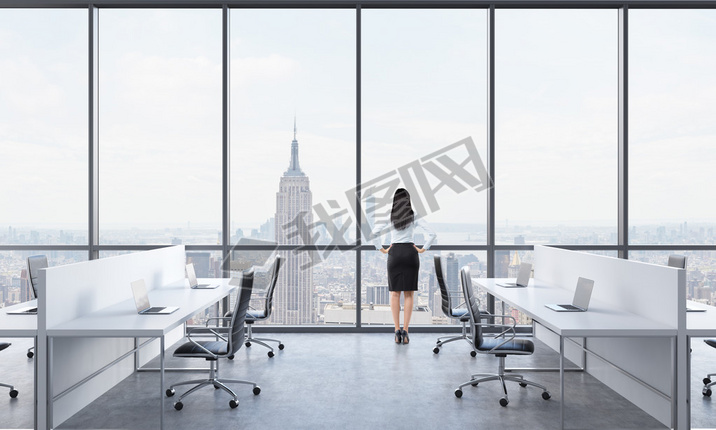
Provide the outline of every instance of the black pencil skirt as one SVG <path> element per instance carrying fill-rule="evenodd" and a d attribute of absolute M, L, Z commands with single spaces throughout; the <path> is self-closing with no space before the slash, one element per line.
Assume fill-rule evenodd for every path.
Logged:
<path fill-rule="evenodd" d="M 418 287 L 418 276 L 420 263 L 418 253 L 413 243 L 394 243 L 390 249 L 387 262 L 388 284 L 390 291 L 417 291 Z"/>

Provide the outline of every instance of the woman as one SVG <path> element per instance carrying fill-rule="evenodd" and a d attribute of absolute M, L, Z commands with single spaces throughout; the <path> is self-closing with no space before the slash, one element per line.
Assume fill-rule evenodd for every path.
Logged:
<path fill-rule="evenodd" d="M 414 293 L 418 288 L 419 258 L 418 254 L 426 251 L 437 237 L 435 233 L 423 219 L 417 219 L 411 205 L 410 196 L 406 189 L 400 188 L 395 193 L 389 222 L 377 223 L 372 233 L 376 240 L 375 245 L 383 254 L 389 254 L 387 263 L 388 285 L 390 292 L 390 304 L 395 327 L 395 343 L 409 344 L 409 325 L 414 303 Z M 416 227 L 426 231 L 428 237 L 422 248 L 415 245 L 413 238 Z M 382 246 L 379 239 L 380 235 L 385 232 L 387 226 L 389 228 L 391 243 L 387 249 Z M 400 328 L 400 298 L 401 290 L 404 294 L 404 327 Z"/>

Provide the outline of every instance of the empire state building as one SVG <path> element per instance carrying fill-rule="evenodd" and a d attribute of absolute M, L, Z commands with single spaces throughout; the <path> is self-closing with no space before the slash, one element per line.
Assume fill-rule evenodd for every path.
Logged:
<path fill-rule="evenodd" d="M 277 245 L 305 245 L 302 239 L 311 235 L 307 228 L 313 223 L 312 210 L 312 196 L 309 179 L 299 166 L 298 149 L 298 142 L 296 138 L 296 126 L 294 121 L 294 138 L 291 144 L 291 158 L 289 167 L 280 178 L 279 190 L 276 194 L 275 237 Z M 313 272 L 308 252 L 279 251 L 285 263 L 281 267 L 275 293 L 274 310 L 272 316 L 272 323 L 293 325 L 302 324 L 311 324 L 316 322 L 313 303 Z"/>

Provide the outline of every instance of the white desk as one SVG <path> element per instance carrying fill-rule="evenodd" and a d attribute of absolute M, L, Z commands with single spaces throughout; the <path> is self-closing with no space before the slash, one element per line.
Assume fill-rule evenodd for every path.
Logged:
<path fill-rule="evenodd" d="M 686 332 L 687 340 L 686 345 L 689 352 L 689 359 L 687 362 L 687 388 L 686 392 L 689 397 L 689 405 L 691 405 L 690 399 L 691 391 L 691 362 L 690 355 L 692 338 L 712 338 L 716 337 L 716 307 L 710 306 L 695 302 L 687 302 L 688 308 L 703 309 L 707 310 L 704 312 L 687 312 L 687 328 Z M 690 423 L 690 407 L 688 410 Z"/>
<path fill-rule="evenodd" d="M 560 371 L 560 428 L 564 428 L 564 339 L 574 337 L 584 338 L 595 337 L 664 337 L 676 339 L 677 332 L 675 328 L 620 310 L 616 310 L 609 306 L 596 300 L 591 299 L 588 312 L 556 312 L 546 308 L 545 304 L 554 303 L 563 304 L 572 302 L 574 292 L 561 288 L 551 287 L 531 279 L 528 288 L 504 288 L 495 284 L 510 281 L 506 279 L 471 278 L 473 282 L 489 293 L 524 313 L 543 326 L 559 336 Z M 671 392 L 672 407 L 675 411 L 675 392 Z"/>
<path fill-rule="evenodd" d="M 55 400 L 103 371 L 108 367 L 126 357 L 118 359 L 59 394 L 54 395 L 52 385 L 53 353 L 53 339 L 62 337 L 83 338 L 101 337 L 118 338 L 158 338 L 160 342 L 159 394 L 160 398 L 160 428 L 163 428 L 165 353 L 165 337 L 169 332 L 178 327 L 198 312 L 214 304 L 232 292 L 236 287 L 229 284 L 229 279 L 202 279 L 201 282 L 219 283 L 220 287 L 213 289 L 190 289 L 186 284 L 155 288 L 149 292 L 150 303 L 154 306 L 178 306 L 179 310 L 167 315 L 138 315 L 133 300 L 127 300 L 58 325 L 47 330 L 48 348 L 48 423 L 53 423 L 53 410 L 52 405 Z"/>
<path fill-rule="evenodd" d="M 37 300 L 34 300 L 0 309 L 0 338 L 33 338 L 35 348 L 37 345 L 37 315 L 8 315 L 7 312 L 24 307 L 31 306 L 37 306 Z M 34 418 L 35 426 L 37 426 L 37 360 L 34 360 L 33 366 L 34 368 L 33 383 L 34 397 Z M 8 379 L 7 383 L 12 384 Z"/>

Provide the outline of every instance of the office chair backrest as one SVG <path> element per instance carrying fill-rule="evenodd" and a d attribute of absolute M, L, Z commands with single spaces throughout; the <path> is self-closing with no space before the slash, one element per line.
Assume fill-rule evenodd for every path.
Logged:
<path fill-rule="evenodd" d="M 686 256 L 680 255 L 670 255 L 668 258 L 668 266 L 677 268 L 686 269 Z"/>
<path fill-rule="evenodd" d="M 34 297 L 37 298 L 37 288 L 39 280 L 39 270 L 43 269 L 48 267 L 48 263 L 46 255 L 35 255 L 27 258 L 28 269 L 30 281 L 31 286 L 33 290 Z"/>
<path fill-rule="evenodd" d="M 266 313 L 266 319 L 270 316 L 272 308 L 273 293 L 277 284 L 279 273 L 280 268 L 282 263 L 282 258 L 279 256 L 277 256 L 270 270 L 270 278 L 268 290 L 267 290 L 265 307 Z"/>
<path fill-rule="evenodd" d="M 461 269 L 460 275 L 462 287 L 465 300 L 473 329 L 472 332 L 473 339 L 472 340 L 474 346 L 479 347 L 482 343 L 483 339 L 482 334 L 480 306 L 479 300 L 475 294 L 472 287 L 469 268 L 466 266 Z"/>
<path fill-rule="evenodd" d="M 253 287 L 254 273 L 252 268 L 250 270 L 243 272 L 241 285 L 232 315 L 231 324 L 231 332 L 228 341 L 228 355 L 234 355 L 242 345 L 244 340 L 244 329 L 245 319 L 251 297 Z"/>
<path fill-rule="evenodd" d="M 436 277 L 440 290 L 442 301 L 442 309 L 443 313 L 447 316 L 452 316 L 452 305 L 450 299 L 449 293 L 447 289 L 442 270 L 442 258 L 438 255 L 434 255 L 434 263 L 435 267 Z"/>

